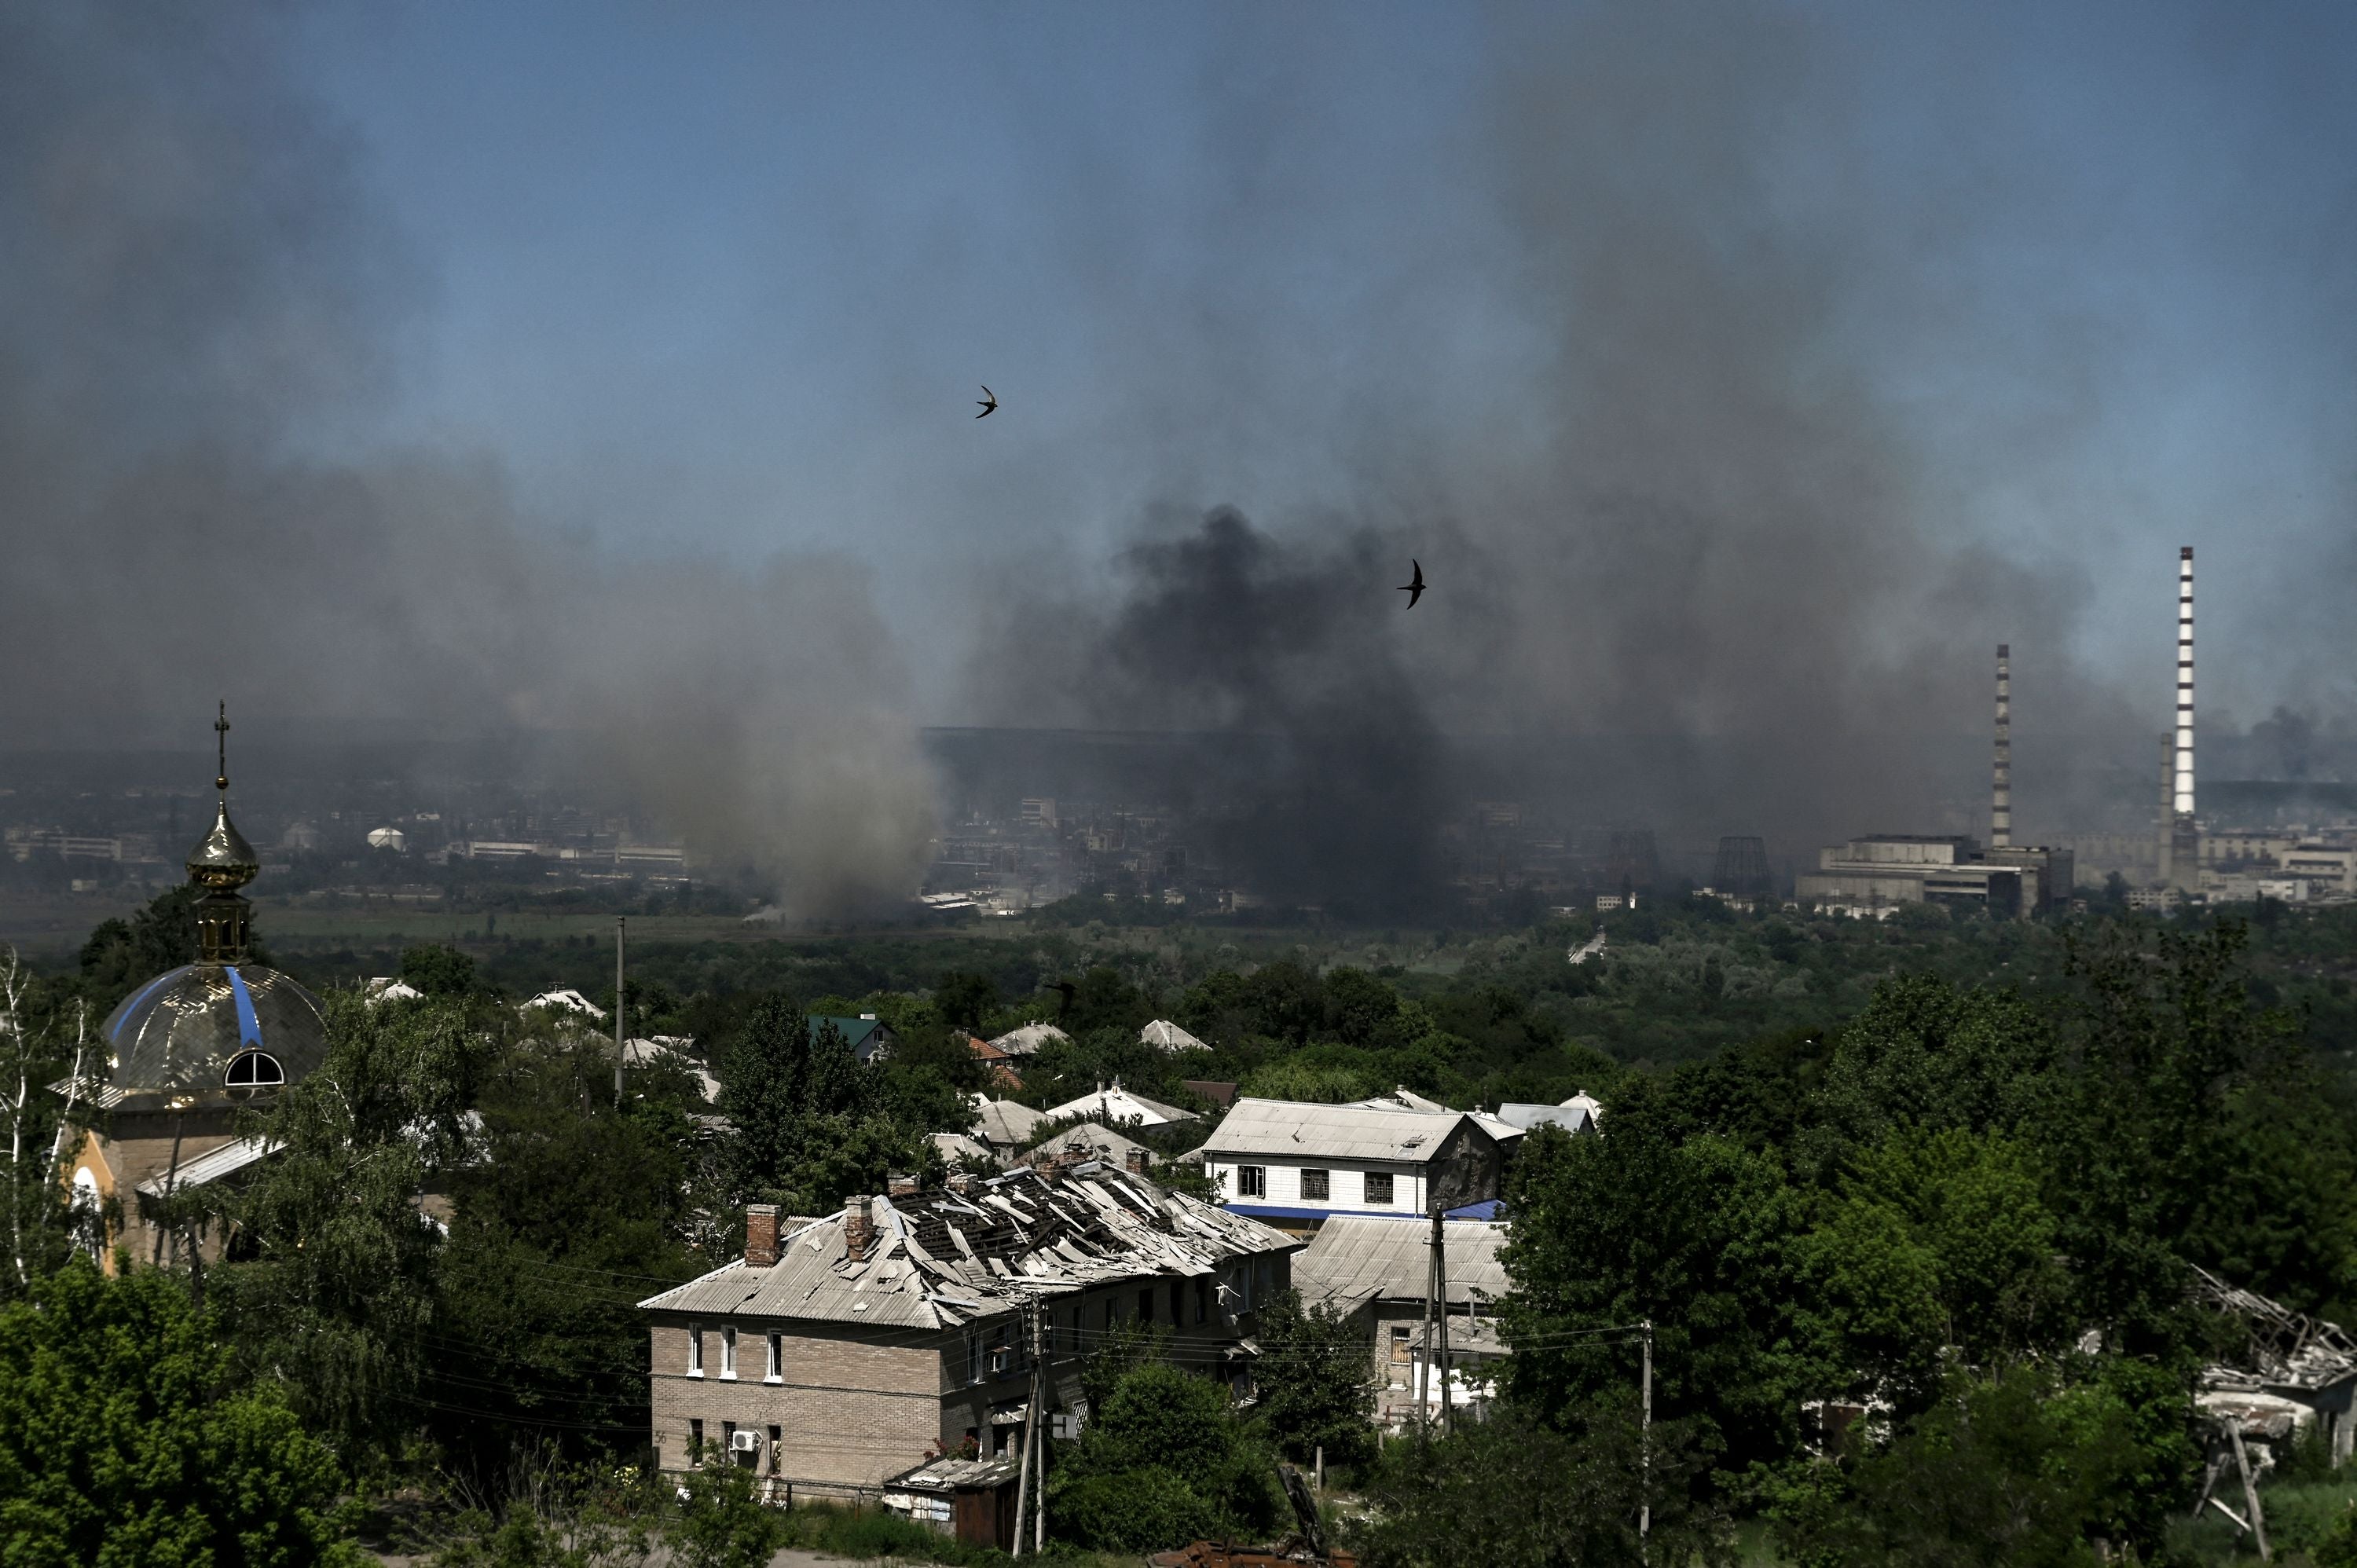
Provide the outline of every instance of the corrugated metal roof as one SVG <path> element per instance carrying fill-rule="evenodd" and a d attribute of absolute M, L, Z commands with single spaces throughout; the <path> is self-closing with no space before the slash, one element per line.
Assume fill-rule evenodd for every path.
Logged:
<path fill-rule="evenodd" d="M 1500 1106 L 1496 1116 L 1510 1125 L 1526 1132 L 1543 1124 L 1559 1125 L 1575 1134 L 1587 1130 L 1591 1122 L 1591 1112 L 1584 1107 L 1571 1102 L 1556 1105 L 1514 1102 L 1507 1102 Z"/>
<path fill-rule="evenodd" d="M 1166 1050 L 1209 1050 L 1208 1044 L 1170 1021 L 1158 1019 L 1148 1023 L 1140 1032 L 1140 1042 Z"/>
<path fill-rule="evenodd" d="M 1324 1300 L 1346 1310 L 1371 1300 L 1425 1300 L 1430 1262 L 1430 1226 L 1392 1219 L 1341 1216 L 1327 1220 L 1293 1262 L 1293 1283 L 1307 1300 Z M 1447 1273 L 1447 1299 L 1452 1303 L 1481 1302 L 1503 1295 L 1512 1284 L 1498 1255 L 1504 1240 L 1504 1226 L 1476 1221 L 1449 1221 L 1442 1225 Z"/>
<path fill-rule="evenodd" d="M 1241 1097 L 1203 1146 L 1211 1159 L 1247 1155 L 1348 1159 L 1371 1162 L 1418 1165 L 1428 1162 L 1466 1117 L 1460 1112 L 1432 1113 L 1263 1100 Z"/>
<path fill-rule="evenodd" d="M 972 1129 L 976 1136 L 992 1144 L 1020 1144 L 1047 1119 L 1041 1112 L 1015 1101 L 1005 1100 L 983 1100 L 978 1096 L 976 1118 Z"/>
<path fill-rule="evenodd" d="M 778 1264 L 750 1269 L 739 1260 L 639 1305 L 665 1312 L 938 1329 L 1006 1315 L 1030 1299 L 1138 1277 L 1209 1275 L 1232 1258 L 1288 1251 L 1300 1243 L 1256 1222 L 1102 1166 L 1090 1174 L 1049 1178 L 1029 1169 L 972 1184 L 967 1189 L 870 1200 L 877 1235 L 862 1262 L 848 1261 L 843 1234 L 846 1211 L 809 1224 L 782 1239 Z"/>
<path fill-rule="evenodd" d="M 1190 1112 L 1138 1096 L 1116 1082 L 1109 1088 L 1101 1087 L 1094 1091 L 1050 1109 L 1044 1113 L 1049 1121 L 1082 1115 L 1102 1119 L 1113 1126 L 1126 1122 L 1153 1125 L 1190 1119 Z"/>
<path fill-rule="evenodd" d="M 161 1173 L 136 1185 L 138 1192 L 156 1199 L 166 1197 L 167 1183 L 174 1191 L 208 1185 L 267 1157 L 283 1145 L 274 1141 L 241 1137 L 178 1165 L 176 1173 Z"/>
<path fill-rule="evenodd" d="M 1052 1024 L 1034 1021 L 990 1040 L 989 1044 L 1011 1055 L 1028 1055 L 1035 1053 L 1050 1040 L 1070 1042 L 1071 1036 Z"/>

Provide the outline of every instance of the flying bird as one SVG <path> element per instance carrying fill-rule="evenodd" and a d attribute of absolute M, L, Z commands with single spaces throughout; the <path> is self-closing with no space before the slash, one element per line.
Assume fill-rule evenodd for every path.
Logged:
<path fill-rule="evenodd" d="M 1411 596 L 1408 607 L 1413 608 L 1425 590 L 1426 585 L 1421 571 L 1420 564 L 1412 558 L 1413 576 L 1411 584 L 1401 585 L 1396 591 L 1408 592 Z"/>
<path fill-rule="evenodd" d="M 985 400 L 977 400 L 982 412 L 975 416 L 977 419 L 986 417 L 998 408 L 998 402 L 985 383 L 982 388 L 985 394 Z"/>

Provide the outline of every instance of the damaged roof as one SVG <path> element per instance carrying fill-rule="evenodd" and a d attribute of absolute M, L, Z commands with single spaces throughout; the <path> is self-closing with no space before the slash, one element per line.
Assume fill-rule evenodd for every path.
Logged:
<path fill-rule="evenodd" d="M 1011 1314 L 1030 1300 L 1143 1277 L 1210 1275 L 1235 1258 L 1282 1253 L 1301 1244 L 1279 1231 L 1108 1167 L 1086 1166 L 1053 1177 L 1026 1169 L 954 1190 L 867 1199 L 876 1238 L 857 1262 L 848 1258 L 845 1232 L 851 1208 L 802 1227 L 781 1240 L 777 1264 L 753 1268 L 740 1260 L 638 1305 L 653 1311 L 940 1329 Z"/>
<path fill-rule="evenodd" d="M 1294 1284 L 1307 1301 L 1324 1301 L 1345 1312 L 1373 1300 L 1425 1300 L 1430 1264 L 1430 1230 L 1387 1217 L 1344 1216 L 1328 1219 L 1293 1265 Z M 1505 1237 L 1503 1225 L 1474 1221 L 1451 1221 L 1443 1226 L 1448 1302 L 1480 1303 L 1506 1294 L 1512 1284 L 1498 1255 Z"/>
<path fill-rule="evenodd" d="M 2204 1369 L 2200 1381 L 2204 1391 L 2255 1390 L 2267 1386 L 2317 1391 L 2357 1377 L 2357 1343 L 2341 1326 L 2326 1320 L 2308 1317 L 2253 1291 L 2231 1286 L 2197 1265 L 2189 1265 L 2195 1277 L 2194 1298 L 2222 1314 L 2241 1319 L 2250 1334 L 2242 1366 L 2214 1365 Z"/>

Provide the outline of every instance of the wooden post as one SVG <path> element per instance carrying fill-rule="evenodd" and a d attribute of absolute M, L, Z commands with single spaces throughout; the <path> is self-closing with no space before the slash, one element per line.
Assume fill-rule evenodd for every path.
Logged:
<path fill-rule="evenodd" d="M 2252 1530 L 2263 1563 L 2271 1561 L 2271 1552 L 2266 1534 L 2261 1505 L 2240 1429 L 2240 1421 L 2229 1416 L 2227 1424 L 2236 1465 L 2239 1469 Z"/>

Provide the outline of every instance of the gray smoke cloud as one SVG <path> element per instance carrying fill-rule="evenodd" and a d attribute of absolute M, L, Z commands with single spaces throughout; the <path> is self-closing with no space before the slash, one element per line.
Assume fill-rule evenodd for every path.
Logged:
<path fill-rule="evenodd" d="M 1458 169 L 1489 226 L 1461 237 L 1451 285 L 1512 327 L 1520 371 L 1479 420 L 1424 401 L 1451 379 L 1445 346 L 1426 376 L 1399 365 L 1382 399 L 1353 399 L 1303 457 L 1351 471 L 1325 510 L 1266 510 L 1230 490 L 1264 532 L 1216 518 L 1191 539 L 1157 506 L 1131 525 L 1144 542 L 1105 585 L 1029 590 L 983 636 L 972 700 L 1002 723 L 1106 723 L 1141 713 L 1286 736 L 1406 736 L 1419 759 L 1397 800 L 1380 800 L 1383 768 L 1346 768 L 1327 800 L 1348 846 L 1308 882 L 1331 885 L 1367 843 L 1415 843 L 1442 807 L 1436 779 L 1508 792 L 1577 823 L 1652 825 L 1684 844 L 1760 832 L 1788 859 L 1857 832 L 1984 829 L 1995 645 L 2013 647 L 2017 828 L 2029 836 L 2138 822 L 2149 808 L 2145 737 L 2163 715 L 2168 600 L 2156 594 L 2151 690 L 2127 690 L 2081 661 L 2079 616 L 2093 585 L 2077 550 L 1993 543 L 1974 508 L 1979 486 L 2045 484 L 2092 430 L 2101 325 L 2060 317 L 1991 355 L 2023 391 L 2017 420 L 1933 430 L 1889 392 L 1893 357 L 1964 349 L 1975 302 L 1939 295 L 1943 252 L 1994 208 L 1984 148 L 1964 139 L 1910 188 L 1860 194 L 1873 135 L 1856 108 L 1866 59 L 1813 12 L 1675 3 L 1503 17 Z M 1281 604 L 1240 590 L 1190 624 L 1173 612 L 1223 539 L 1284 585 Z M 1552 737 L 1544 764 L 1480 776 L 1466 737 Z M 1391 591 L 1415 554 L 1436 585 L 1412 614 Z M 1042 656 L 1030 628 L 1053 624 L 1078 644 L 1070 660 Z M 1366 338 L 1411 342 L 1413 329 L 1365 319 Z M 1239 158 L 1238 188 L 1275 157 L 1259 145 Z M 1133 648 L 1169 638 L 1171 655 L 1141 666 Z M 1238 703 L 1236 692 L 1303 693 L 1297 702 Z M 1250 363 L 1256 322 L 1243 323 L 1232 352 Z M 1268 780 L 1270 823 L 1290 785 Z"/>
<path fill-rule="evenodd" d="M 290 86 L 277 6 L 10 6 L 0 22 L 0 663 L 12 676 L 0 707 L 22 725 L 89 734 L 206 712 L 224 693 L 240 713 L 576 732 L 636 799 L 706 857 L 757 877 L 799 911 L 827 913 L 908 892 L 923 866 L 931 791 L 908 714 L 908 677 L 861 570 L 837 560 L 779 556 L 759 566 L 604 553 L 523 514 L 490 456 L 370 449 L 369 417 L 401 373 L 402 328 L 429 291 L 371 203 L 356 152 L 331 119 Z M 323 431 L 361 456 L 320 456 Z"/>

